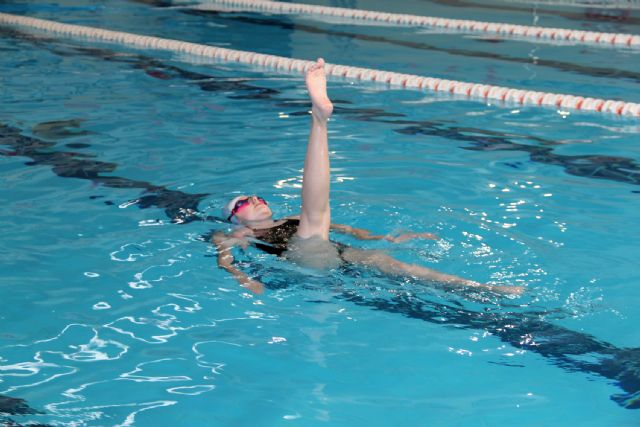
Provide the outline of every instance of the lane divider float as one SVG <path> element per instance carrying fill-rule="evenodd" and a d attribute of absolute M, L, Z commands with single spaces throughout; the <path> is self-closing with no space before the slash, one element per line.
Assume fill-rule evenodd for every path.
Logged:
<path fill-rule="evenodd" d="M 614 100 L 609 100 L 563 94 L 534 91 L 443 79 L 335 64 L 326 64 L 325 69 L 328 75 L 344 78 L 383 83 L 404 88 L 446 93 L 466 97 L 471 99 L 494 100 L 523 105 L 540 106 L 598 112 L 640 118 L 640 104 Z M 0 13 L 0 24 L 36 29 L 66 37 L 85 38 L 139 48 L 176 52 L 205 57 L 221 61 L 234 62 L 294 73 L 302 73 L 315 62 L 310 61 L 236 50 L 156 37 L 55 22 L 36 18 Z"/>
<path fill-rule="evenodd" d="M 344 8 L 281 2 L 268 0 L 200 0 L 206 2 L 201 6 L 189 6 L 194 9 L 206 9 L 206 3 L 213 3 L 229 7 L 239 7 L 247 11 L 265 11 L 282 14 L 301 14 L 320 15 L 403 25 L 442 28 L 454 31 L 493 34 L 505 37 L 538 40 L 550 40 L 607 46 L 634 48 L 640 48 L 640 35 L 621 33 L 610 33 L 543 27 L 488 22 L 402 14 Z"/>
<path fill-rule="evenodd" d="M 640 1 L 636 0 L 535 0 L 535 3 L 539 5 L 556 6 L 567 6 L 597 10 L 618 9 L 623 11 L 631 9 L 640 9 Z M 515 3 L 531 5 L 532 0 L 505 0 L 509 3 Z"/>

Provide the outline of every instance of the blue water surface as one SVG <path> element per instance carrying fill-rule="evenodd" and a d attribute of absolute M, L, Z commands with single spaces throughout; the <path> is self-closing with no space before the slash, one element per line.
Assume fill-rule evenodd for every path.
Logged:
<path fill-rule="evenodd" d="M 333 221 L 388 234 L 411 230 L 438 234 L 438 241 L 364 242 L 336 234 L 331 238 L 350 245 L 384 251 L 401 260 L 488 283 L 526 286 L 522 298 L 456 294 L 407 278 L 389 278 L 368 270 L 314 274 L 252 248 L 234 253 L 240 268 L 268 285 L 264 295 L 249 294 L 216 265 L 216 252 L 205 236 L 230 227 L 214 219 L 227 199 L 246 192 L 265 196 L 278 216 L 297 214 L 309 120 L 304 78 L 245 66 L 91 42 L 54 39 L 46 35 L 1 28 L 0 190 L 3 263 L 0 276 L 0 396 L 25 399 L 33 413 L 1 409 L 0 422 L 79 426 L 129 425 L 490 426 L 513 423 L 523 426 L 637 426 L 638 420 L 639 364 L 637 247 L 640 149 L 635 142 L 640 126 L 635 119 L 473 101 L 346 80 L 330 80 L 328 89 L 336 108 L 330 124 Z M 492 43 L 462 35 L 426 34 L 420 29 L 365 26 L 267 14 L 201 13 L 140 2 L 11 2 L 2 3 L 0 11 L 307 59 L 322 55 L 330 62 L 502 85 L 638 101 L 636 51 L 507 41 Z M 540 14 L 551 26 L 614 26 L 618 32 L 637 30 L 633 10 L 627 22 L 571 20 L 566 7 L 555 17 Z M 458 17 L 459 8 L 439 2 L 407 2 L 402 12 Z M 504 19 L 525 24 L 534 15 L 511 6 Z M 350 2 L 347 6 L 374 9 L 374 2 Z M 477 8 L 477 19 L 488 19 L 491 9 Z"/>

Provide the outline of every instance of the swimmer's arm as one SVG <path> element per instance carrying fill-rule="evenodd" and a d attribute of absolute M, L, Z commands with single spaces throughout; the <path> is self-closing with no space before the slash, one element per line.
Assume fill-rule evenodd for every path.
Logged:
<path fill-rule="evenodd" d="M 331 229 L 342 233 L 351 235 L 361 240 L 386 240 L 395 243 L 399 243 L 410 239 L 419 238 L 437 240 L 437 236 L 431 233 L 405 233 L 397 236 L 387 235 L 374 235 L 368 230 L 356 228 L 347 225 L 337 224 L 331 224 Z"/>
<path fill-rule="evenodd" d="M 388 236 L 380 235 L 373 235 L 369 230 L 361 229 L 353 227 L 347 225 L 337 224 L 331 224 L 331 229 L 339 232 L 345 234 L 351 235 L 361 240 L 380 240 L 387 239 Z"/>
<path fill-rule="evenodd" d="M 239 283 L 243 287 L 257 294 L 262 294 L 264 291 L 264 284 L 252 279 L 246 274 L 233 265 L 234 258 L 232 254 L 232 249 L 238 245 L 244 245 L 246 239 L 231 237 L 220 232 L 216 232 L 213 237 L 213 242 L 216 246 L 218 254 L 217 260 L 218 262 L 218 267 L 224 269 L 232 275 Z"/>

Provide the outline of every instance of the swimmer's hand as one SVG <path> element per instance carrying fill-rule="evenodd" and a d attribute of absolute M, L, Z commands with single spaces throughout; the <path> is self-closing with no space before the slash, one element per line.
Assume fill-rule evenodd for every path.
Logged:
<path fill-rule="evenodd" d="M 244 248 L 249 244 L 246 238 L 239 238 L 226 236 L 224 233 L 218 232 L 213 235 L 213 242 L 215 243 L 218 254 L 217 259 L 218 263 L 218 267 L 225 269 L 228 272 L 238 281 L 241 286 L 256 294 L 262 294 L 264 291 L 264 284 L 252 279 L 245 273 L 239 270 L 233 263 L 234 259 L 232 252 L 233 246 L 240 246 Z"/>
<path fill-rule="evenodd" d="M 436 240 L 440 238 L 432 233 L 405 233 L 398 235 L 374 235 L 369 231 L 364 229 L 356 228 L 347 225 L 337 224 L 331 224 L 331 229 L 342 233 L 349 234 L 361 240 L 386 240 L 395 243 L 400 243 L 412 239 L 427 239 Z"/>
<path fill-rule="evenodd" d="M 248 249 L 249 244 L 249 240 L 248 239 L 243 237 L 239 238 L 235 237 L 230 237 L 232 238 L 227 238 L 225 243 L 228 247 L 232 247 L 236 246 L 240 247 L 244 250 Z"/>
<path fill-rule="evenodd" d="M 395 243 L 400 243 L 408 240 L 415 239 L 420 239 L 439 240 L 438 236 L 431 233 L 426 232 L 422 233 L 405 233 L 395 236 L 389 235 L 385 236 L 385 240 Z"/>
<path fill-rule="evenodd" d="M 264 286 L 261 282 L 251 279 L 247 277 L 248 278 L 245 278 L 240 281 L 241 286 L 255 294 L 260 295 L 264 293 Z"/>
<path fill-rule="evenodd" d="M 506 296 L 519 296 L 523 294 L 526 289 L 522 286 L 506 286 L 496 285 L 484 284 L 469 280 L 466 280 L 462 283 L 466 286 L 472 288 L 477 288 L 485 290 L 491 292 L 495 294 Z"/>
<path fill-rule="evenodd" d="M 522 286 L 503 286 L 487 285 L 490 291 L 503 295 L 519 296 L 523 294 L 526 289 Z"/>

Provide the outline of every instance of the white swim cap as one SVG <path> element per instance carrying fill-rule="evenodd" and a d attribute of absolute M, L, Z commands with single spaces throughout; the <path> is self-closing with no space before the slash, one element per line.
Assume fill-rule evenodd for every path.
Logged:
<path fill-rule="evenodd" d="M 230 200 L 225 207 L 222 208 L 222 211 L 223 217 L 233 223 L 238 223 L 238 221 L 234 214 L 232 217 L 232 211 L 238 201 L 242 199 L 248 197 L 244 195 L 240 195 Z"/>

